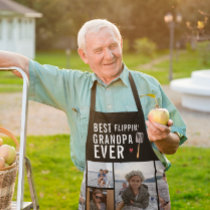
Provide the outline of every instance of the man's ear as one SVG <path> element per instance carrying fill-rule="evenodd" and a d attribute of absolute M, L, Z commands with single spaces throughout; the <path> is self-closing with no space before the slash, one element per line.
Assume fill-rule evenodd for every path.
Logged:
<path fill-rule="evenodd" d="M 121 45 L 122 50 L 123 48 L 123 39 L 121 37 L 121 44 L 120 42 Z"/>
<path fill-rule="evenodd" d="M 88 60 L 86 54 L 86 53 L 83 49 L 79 48 L 77 49 L 79 50 L 77 50 L 80 57 L 86 65 L 87 63 L 88 65 Z"/>

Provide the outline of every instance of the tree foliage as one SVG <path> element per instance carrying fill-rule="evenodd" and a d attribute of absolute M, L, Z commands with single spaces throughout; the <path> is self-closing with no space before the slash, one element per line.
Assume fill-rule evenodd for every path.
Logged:
<path fill-rule="evenodd" d="M 124 38 L 129 41 L 131 50 L 135 39 L 146 37 L 153 41 L 160 47 L 164 47 L 168 46 L 169 29 L 164 21 L 164 16 L 167 12 L 171 12 L 175 15 L 179 11 L 183 17 L 183 22 L 176 29 L 176 37 L 180 38 L 187 34 L 187 35 L 191 35 L 193 30 L 199 30 L 199 33 L 209 34 L 210 32 L 209 22 L 210 12 L 210 0 L 204 0 L 200 1 L 194 0 L 172 0 L 168 1 L 164 0 L 149 0 L 145 1 L 141 0 L 105 0 L 107 1 L 99 0 L 35 0 L 31 1 L 25 0 L 14 0 L 42 13 L 43 17 L 37 20 L 37 45 L 39 49 L 49 49 L 55 47 L 69 47 L 74 48 L 77 33 L 79 29 L 85 21 L 95 18 L 105 18 L 115 23 L 120 29 Z"/>
<path fill-rule="evenodd" d="M 183 22 L 185 25 L 185 29 L 188 35 L 194 34 L 195 35 L 210 35 L 210 0 L 204 0 L 200 1 L 194 0 L 182 0 L 184 1 L 179 0 L 178 10 L 180 11 L 183 16 Z"/>

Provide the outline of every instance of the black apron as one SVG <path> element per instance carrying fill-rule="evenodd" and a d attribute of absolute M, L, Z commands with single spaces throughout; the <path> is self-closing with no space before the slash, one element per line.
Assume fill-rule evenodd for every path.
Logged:
<path fill-rule="evenodd" d="M 130 112 L 117 112 L 107 113 L 95 111 L 96 92 L 97 82 L 94 83 L 91 92 L 91 102 L 87 141 L 86 144 L 86 169 L 81 190 L 79 209 L 94 210 L 106 210 L 122 209 L 126 210 L 151 209 L 170 209 L 170 201 L 168 187 L 165 177 L 164 171 L 164 167 L 155 154 L 148 138 L 144 116 L 137 90 L 133 78 L 129 72 L 129 79 L 135 101 L 138 111 Z"/>

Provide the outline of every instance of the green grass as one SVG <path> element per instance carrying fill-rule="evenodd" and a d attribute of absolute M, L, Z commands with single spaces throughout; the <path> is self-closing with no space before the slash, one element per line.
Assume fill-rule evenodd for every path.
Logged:
<path fill-rule="evenodd" d="M 142 64 L 148 63 L 155 59 L 167 54 L 167 52 L 158 52 L 154 58 L 147 57 L 139 54 L 129 53 L 124 53 L 123 59 L 128 68 L 135 70 L 144 72 L 153 76 L 159 80 L 161 84 L 168 84 L 169 82 L 168 80 L 169 62 L 168 60 L 160 62 L 160 63 L 155 65 L 151 67 L 151 69 L 146 70 L 141 68 Z M 51 51 L 49 52 L 37 52 L 35 60 L 43 64 L 49 64 L 58 66 L 61 68 L 67 68 L 78 69 L 83 70 L 90 71 L 89 66 L 83 63 L 83 62 L 75 51 L 71 52 L 70 58 L 66 56 L 65 51 Z M 197 70 L 210 68 L 210 61 L 207 65 L 202 64 L 200 57 L 197 51 L 180 51 L 177 57 L 174 52 L 173 73 L 174 78 L 189 77 L 192 71 Z M 0 72 L 0 92 L 16 92 L 21 90 L 22 85 L 22 81 L 14 76 L 9 72 Z"/>
<path fill-rule="evenodd" d="M 127 67 L 134 70 L 137 70 L 137 67 L 140 65 L 145 64 L 149 62 L 153 59 L 157 58 L 158 57 L 154 57 L 152 58 L 138 54 L 134 53 L 125 53 L 123 57 L 123 60 Z"/>
<path fill-rule="evenodd" d="M 209 209 L 210 203 L 209 197 L 210 195 L 210 164 L 209 160 L 210 156 L 210 149 L 208 148 L 185 147 L 181 147 L 175 155 L 169 157 L 172 164 L 171 168 L 167 174 L 170 189 L 170 193 L 172 204 L 172 209 L 196 209 L 194 210 L 200 209 L 205 210 Z"/>
<path fill-rule="evenodd" d="M 64 51 L 52 51 L 48 52 L 38 52 L 36 56 L 35 60 L 41 63 L 42 64 L 49 64 L 58 66 L 61 68 L 68 68 L 68 65 L 70 65 L 70 68 L 74 69 L 87 70 L 85 71 L 89 70 L 89 69 L 88 65 L 84 64 L 84 63 L 80 58 L 76 51 L 71 52 L 70 57 L 71 58 L 67 57 Z"/>
<path fill-rule="evenodd" d="M 22 87 L 22 80 L 13 75 L 11 72 L 7 72 L 3 71 L 4 72 L 0 72 L 0 92 L 16 92 L 21 91 Z"/>
<path fill-rule="evenodd" d="M 26 151 L 32 165 L 32 169 L 34 181 L 37 193 L 40 209 L 50 210 L 71 209 L 77 209 L 78 203 L 80 185 L 82 178 L 82 173 L 75 167 L 71 161 L 70 157 L 69 146 L 69 137 L 66 135 L 57 135 L 55 136 L 33 136 L 27 138 L 27 147 Z M 24 201 L 31 201 L 29 190 L 29 186 L 27 181 L 27 177 L 25 177 Z M 13 199 L 16 200 L 16 196 L 17 186 L 15 192 Z M 9 142 L 10 146 L 12 144 Z"/>
<path fill-rule="evenodd" d="M 174 54 L 173 61 L 173 79 L 182 78 L 191 76 L 191 72 L 197 70 L 208 69 L 210 68 L 210 64 L 209 63 L 205 65 L 202 62 L 198 52 L 196 51 L 180 51 L 180 52 L 176 54 L 178 55 Z M 167 60 L 155 65 L 150 70 L 146 70 L 139 68 L 137 69 L 153 76 L 159 80 L 161 84 L 168 84 L 169 82 L 168 78 L 169 66 L 169 60 Z"/>
<path fill-rule="evenodd" d="M 68 135 L 57 135 L 53 136 L 30 136 L 27 140 L 27 155 L 32 162 L 34 180 L 41 209 L 49 210 L 66 209 L 76 210 L 77 209 L 80 187 L 80 183 L 82 179 L 82 172 L 78 171 L 71 161 L 69 151 L 69 139 Z M 176 154 L 168 157 L 172 163 L 172 167 L 167 173 L 167 177 L 170 189 L 170 193 L 172 205 L 172 209 L 196 209 L 208 210 L 210 205 L 209 195 L 210 191 L 210 165 L 209 161 L 210 157 L 210 148 L 181 147 Z M 30 200 L 30 195 L 27 180 L 25 177 L 25 200 Z"/>

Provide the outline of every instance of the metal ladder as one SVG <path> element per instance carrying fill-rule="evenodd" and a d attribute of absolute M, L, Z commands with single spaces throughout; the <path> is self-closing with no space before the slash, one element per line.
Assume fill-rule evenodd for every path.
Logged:
<path fill-rule="evenodd" d="M 15 67 L 8 67 L 4 68 L 0 68 L 0 71 L 10 71 L 14 70 L 18 71 L 21 75 L 23 80 L 22 99 L 22 106 L 21 119 L 20 140 L 20 145 L 19 156 L 18 163 L 19 161 L 18 176 L 17 201 L 16 202 L 12 202 L 12 210 L 27 210 L 32 209 L 36 210 L 40 208 L 39 207 L 32 175 L 32 170 L 30 161 L 26 156 L 25 158 L 26 136 L 27 119 L 28 109 L 28 92 L 29 82 L 28 78 L 26 74 L 21 68 Z M 29 185 L 31 198 L 32 202 L 23 202 L 24 192 L 24 172 L 26 168 L 27 177 Z"/>

